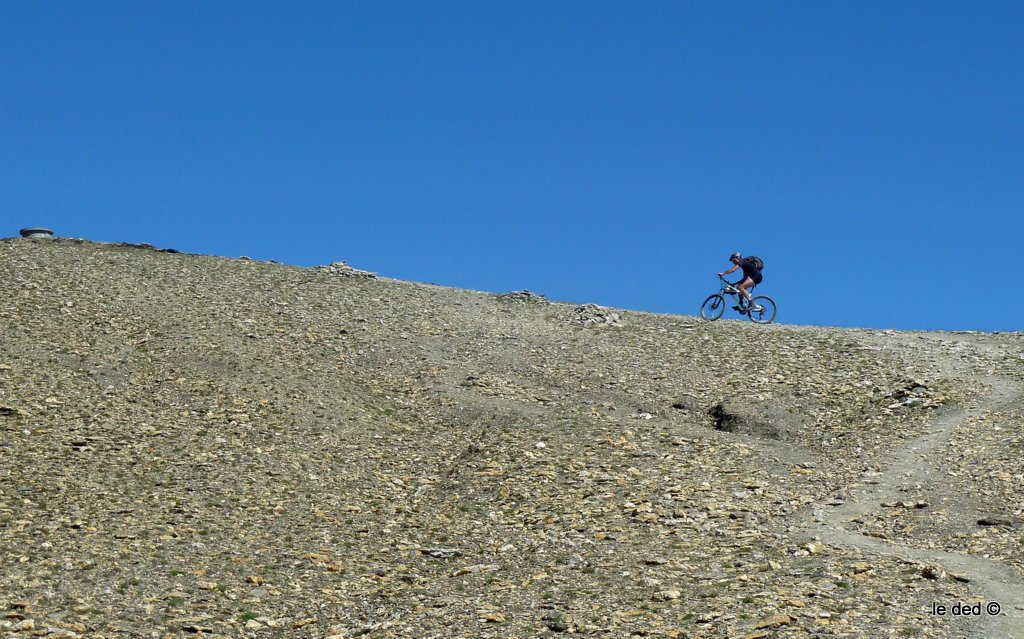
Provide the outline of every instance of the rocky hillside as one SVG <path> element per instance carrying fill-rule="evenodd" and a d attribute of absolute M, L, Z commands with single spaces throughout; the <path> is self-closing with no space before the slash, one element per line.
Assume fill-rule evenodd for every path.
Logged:
<path fill-rule="evenodd" d="M 551 302 L 527 292 L 496 295 L 377 278 L 342 265 L 316 269 L 72 240 L 0 240 L 0 637 L 531 637 L 566 634 L 600 637 L 1024 637 L 1024 418 L 1024 337 L 1017 335 L 906 333 L 718 322 Z M 1002 610 L 968 617 L 937 613 L 938 606 L 997 602 Z"/>

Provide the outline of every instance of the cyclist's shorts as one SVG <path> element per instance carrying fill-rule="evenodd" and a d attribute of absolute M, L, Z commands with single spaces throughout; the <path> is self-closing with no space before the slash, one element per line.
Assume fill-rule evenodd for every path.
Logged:
<path fill-rule="evenodd" d="M 763 278 L 761 272 L 756 270 L 753 270 L 749 272 L 744 268 L 744 278 L 748 278 L 752 279 L 755 285 L 760 284 Z"/>

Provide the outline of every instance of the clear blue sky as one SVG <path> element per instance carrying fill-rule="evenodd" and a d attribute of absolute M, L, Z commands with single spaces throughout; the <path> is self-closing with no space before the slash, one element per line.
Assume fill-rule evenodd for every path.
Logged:
<path fill-rule="evenodd" d="M 635 2 L 576 1 L 238 2 L 11 2 L 4 2 L 0 27 L 0 236 L 14 236 L 23 225 L 53 226 L 58 235 L 151 244 L 185 251 L 314 265 L 340 260 L 390 277 L 497 292 L 528 288 L 554 299 L 694 315 L 732 252 L 755 253 L 767 262 L 762 292 L 778 299 L 782 323 L 910 329 L 1020 330 L 1024 325 L 1024 2 Z"/>

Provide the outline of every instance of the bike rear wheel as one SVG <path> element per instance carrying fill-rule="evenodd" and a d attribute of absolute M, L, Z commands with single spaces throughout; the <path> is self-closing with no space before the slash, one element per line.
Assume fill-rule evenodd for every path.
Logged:
<path fill-rule="evenodd" d="M 712 294 L 704 301 L 701 307 L 700 312 L 701 317 L 708 321 L 713 321 L 719 319 L 724 313 L 726 303 L 722 295 L 718 294 Z"/>
<path fill-rule="evenodd" d="M 748 314 L 751 321 L 761 324 L 767 324 L 773 321 L 777 312 L 777 308 L 773 299 L 767 296 L 758 296 L 753 298 Z M 753 310 L 758 308 L 762 310 Z"/>

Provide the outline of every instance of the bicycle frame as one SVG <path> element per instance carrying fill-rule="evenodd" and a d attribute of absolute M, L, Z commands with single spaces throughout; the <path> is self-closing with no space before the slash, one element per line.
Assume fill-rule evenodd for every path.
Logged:
<path fill-rule="evenodd" d="M 729 282 L 723 277 L 719 276 L 722 284 L 720 293 L 724 296 L 727 295 L 737 299 L 737 303 L 741 308 L 745 307 L 747 303 L 747 299 L 740 294 L 740 290 L 737 285 Z M 756 284 L 748 289 L 748 293 L 750 293 L 753 299 L 752 291 L 756 286 Z"/>

